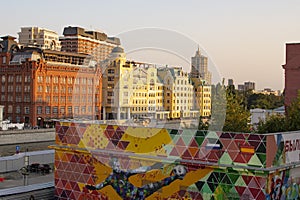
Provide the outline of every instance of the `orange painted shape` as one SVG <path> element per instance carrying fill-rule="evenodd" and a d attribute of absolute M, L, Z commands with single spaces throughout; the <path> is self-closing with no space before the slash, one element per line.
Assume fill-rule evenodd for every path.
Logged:
<path fill-rule="evenodd" d="M 252 146 L 242 146 L 241 145 L 240 150 L 242 153 L 247 153 L 254 154 L 255 150 L 254 152 L 254 147 Z"/>

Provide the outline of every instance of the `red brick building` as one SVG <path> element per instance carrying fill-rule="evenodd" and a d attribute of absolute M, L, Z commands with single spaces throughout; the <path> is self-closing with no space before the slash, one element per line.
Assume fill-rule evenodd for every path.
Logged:
<path fill-rule="evenodd" d="M 297 96 L 298 92 L 300 89 L 300 43 L 289 43 L 291 44 L 286 44 L 286 64 L 282 65 L 285 71 L 285 106 L 288 106 Z"/>
<path fill-rule="evenodd" d="M 15 37 L 7 36 L 0 41 L 0 74 L 1 78 L 0 85 L 1 90 L 0 105 L 4 105 L 4 119 L 8 119 L 12 122 L 18 122 L 27 124 L 33 126 L 42 126 L 51 125 L 54 119 L 78 118 L 79 119 L 100 119 L 102 94 L 101 75 L 100 65 L 91 66 L 91 57 L 86 54 L 55 51 L 51 50 L 42 50 L 38 48 L 19 48 L 18 44 L 14 41 Z"/>

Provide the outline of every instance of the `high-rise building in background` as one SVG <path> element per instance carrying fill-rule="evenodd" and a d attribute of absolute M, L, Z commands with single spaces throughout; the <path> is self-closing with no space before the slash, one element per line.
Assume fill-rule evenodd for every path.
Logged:
<path fill-rule="evenodd" d="M 100 61 L 106 59 L 111 52 L 113 48 L 120 45 L 120 39 L 115 37 L 108 37 L 105 33 L 98 31 L 88 31 L 80 27 L 73 27 L 69 26 L 64 28 L 63 36 L 59 38 L 62 47 L 61 50 L 67 52 L 79 53 L 83 53 L 88 54 L 93 56 L 95 60 Z"/>
<path fill-rule="evenodd" d="M 296 99 L 300 91 L 300 67 L 299 69 L 300 63 L 300 43 L 289 43 L 291 44 L 286 44 L 286 62 L 283 66 L 283 67 L 285 71 L 285 85 L 284 94 L 285 98 L 284 100 L 285 106 L 289 106 L 294 99 Z"/>
<path fill-rule="evenodd" d="M 255 82 L 253 82 L 247 81 L 249 82 L 244 82 L 244 84 L 238 84 L 238 90 L 241 91 L 247 91 L 252 90 L 250 91 L 255 91 Z"/>
<path fill-rule="evenodd" d="M 191 58 L 192 63 L 191 61 L 192 66 L 191 67 L 191 71 L 190 76 L 193 78 L 200 78 L 205 81 L 207 85 L 211 85 L 212 74 L 209 70 L 208 72 L 208 58 L 205 56 L 201 54 L 199 47 L 198 46 L 198 50 L 196 52 L 195 56 Z"/>
<path fill-rule="evenodd" d="M 19 44 L 25 47 L 38 47 L 42 49 L 48 49 L 60 51 L 61 47 L 58 35 L 55 31 L 49 30 L 44 28 L 36 27 L 22 27 L 20 32 L 18 33 L 19 37 Z"/>
<path fill-rule="evenodd" d="M 244 89 L 245 91 L 252 90 L 252 91 L 255 90 L 255 82 L 253 82 L 247 81 L 249 82 L 244 82 Z"/>
<path fill-rule="evenodd" d="M 228 79 L 228 86 L 234 86 L 234 82 L 233 79 Z"/>

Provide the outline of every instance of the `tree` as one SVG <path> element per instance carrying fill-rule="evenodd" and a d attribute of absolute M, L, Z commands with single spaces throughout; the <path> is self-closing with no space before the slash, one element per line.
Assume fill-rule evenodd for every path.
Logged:
<path fill-rule="evenodd" d="M 244 104 L 244 99 L 234 92 L 230 91 L 232 90 L 227 90 L 226 97 L 227 101 L 226 114 L 225 123 L 223 129 L 223 131 L 242 132 L 250 132 L 250 128 L 249 124 L 250 120 L 250 113 L 246 108 Z"/>
<path fill-rule="evenodd" d="M 264 123 L 264 121 L 260 121 L 257 127 L 257 132 L 260 133 L 269 133 L 282 132 L 287 131 L 286 120 L 285 116 L 281 115 L 272 115 L 268 117 Z"/>
<path fill-rule="evenodd" d="M 287 108 L 286 116 L 278 115 L 273 115 L 269 116 L 265 122 L 261 121 L 258 126 L 257 128 L 257 132 L 260 133 L 272 133 L 276 132 L 295 131 L 300 130 L 300 94 L 299 92 L 298 96 Z"/>
<path fill-rule="evenodd" d="M 287 130 L 289 131 L 293 131 L 300 130 L 300 92 L 298 92 L 298 97 L 288 106 L 287 111 L 286 122 Z"/>
<path fill-rule="evenodd" d="M 222 86 L 219 82 L 217 85 L 212 85 L 211 94 L 211 99 L 212 104 L 211 113 L 211 118 L 209 124 L 209 130 L 218 131 L 222 130 L 225 121 L 226 105 L 226 90 L 223 82 Z"/>

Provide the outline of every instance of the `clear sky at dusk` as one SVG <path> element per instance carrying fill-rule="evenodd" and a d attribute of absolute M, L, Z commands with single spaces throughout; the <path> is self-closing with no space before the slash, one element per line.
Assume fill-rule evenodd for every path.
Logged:
<path fill-rule="evenodd" d="M 132 0 L 125 1 L 69 0 L 59 0 L 45 1 L 27 0 L 25 1 L 6 1 L 1 3 L 1 14 L 3 18 L 0 31 L 1 37 L 8 34 L 16 36 L 22 26 L 38 26 L 54 30 L 61 36 L 63 27 L 70 25 L 77 25 L 87 29 L 102 30 L 110 36 L 117 35 L 123 32 L 146 27 L 154 27 L 176 31 L 188 37 L 200 45 L 214 62 L 223 78 L 233 78 L 236 84 L 246 81 L 255 81 L 259 90 L 269 86 L 274 89 L 284 89 L 284 72 L 281 65 L 285 63 L 285 42 L 300 42 L 300 28 L 299 24 L 300 14 L 300 1 L 295 0 L 285 1 L 281 0 L 265 1 L 252 0 L 248 1 L 229 0 L 225 1 L 175 1 L 168 0 L 162 1 L 154 0 L 150 1 Z M 192 46 L 190 52 L 195 52 L 197 46 Z"/>

